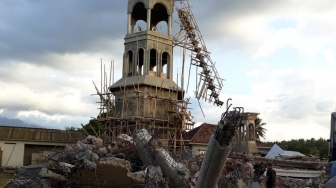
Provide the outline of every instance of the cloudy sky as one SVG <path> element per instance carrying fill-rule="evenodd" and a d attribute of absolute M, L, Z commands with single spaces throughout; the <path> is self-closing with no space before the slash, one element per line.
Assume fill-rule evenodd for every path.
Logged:
<path fill-rule="evenodd" d="M 190 0 L 193 12 L 212 58 L 217 64 L 218 71 L 226 81 L 220 97 L 225 101 L 228 97 L 233 98 L 233 106 L 244 106 L 246 110 L 259 113 L 266 125 L 266 140 L 270 141 L 303 138 L 329 138 L 330 114 L 336 107 L 336 33 L 336 1 L 330 0 L 313 1 L 283 0 L 266 1 L 262 0 L 249 1 L 241 0 L 214 0 L 210 1 Z M 33 125 L 48 128 L 62 129 L 66 126 L 78 127 L 97 115 L 97 96 L 89 96 L 95 92 L 92 82 L 100 83 L 100 61 L 109 66 L 111 60 L 115 61 L 116 78 L 120 78 L 123 50 L 123 39 L 126 33 L 126 17 L 127 1 L 104 0 L 100 1 L 76 0 L 69 1 L 65 0 L 53 1 L 27 0 L 18 2 L 10 0 L 1 0 L 0 5 L 0 124 Z M 224 109 L 202 102 L 205 118 L 203 117 L 196 101 L 192 100 L 192 112 L 197 122 L 217 123 Z M 180 51 L 176 50 L 174 71 L 181 67 L 179 55 Z M 188 89 L 188 95 L 192 96 L 193 86 Z M 175 23 L 174 32 L 180 28 Z"/>

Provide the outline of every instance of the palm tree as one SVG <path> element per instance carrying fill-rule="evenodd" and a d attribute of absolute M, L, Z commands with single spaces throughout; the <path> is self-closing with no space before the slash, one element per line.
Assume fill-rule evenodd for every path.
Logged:
<path fill-rule="evenodd" d="M 266 130 L 263 126 L 267 124 L 263 122 L 262 123 L 262 119 L 258 117 L 257 117 L 255 121 L 255 125 L 256 139 L 259 140 L 261 139 L 259 138 L 264 138 L 265 140 L 265 134 L 267 130 L 267 128 Z"/>

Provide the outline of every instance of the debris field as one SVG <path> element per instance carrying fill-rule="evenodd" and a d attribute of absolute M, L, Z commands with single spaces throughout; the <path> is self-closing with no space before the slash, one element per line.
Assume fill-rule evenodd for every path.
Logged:
<path fill-rule="evenodd" d="M 66 146 L 63 152 L 56 152 L 49 156 L 46 156 L 42 164 L 25 166 L 18 169 L 18 173 L 13 180 L 7 182 L 4 187 L 8 188 L 31 187 L 107 187 L 114 187 L 118 188 L 127 187 L 144 187 L 148 188 L 161 187 L 195 187 L 197 178 L 203 161 L 204 155 L 193 156 L 189 150 L 182 151 L 178 154 L 174 155 L 168 149 L 163 147 L 144 129 L 134 132 L 133 137 L 125 134 L 119 135 L 115 140 L 110 143 L 104 143 L 102 139 L 90 135 L 85 139 L 73 145 Z M 254 182 L 263 187 L 260 183 L 262 179 L 260 175 L 265 169 L 258 171 L 264 162 L 258 163 L 254 162 L 254 157 L 237 153 L 231 152 L 227 160 L 218 183 L 218 187 L 229 187 L 234 188 L 239 187 L 246 188 Z M 277 187 L 321 187 L 327 180 L 322 176 L 315 178 L 294 178 L 277 176 Z M 297 162 L 310 160 L 306 157 L 300 158 L 290 158 Z M 288 166 L 274 166 L 278 168 L 288 169 Z M 321 162 L 316 159 L 310 159 L 316 162 Z"/>

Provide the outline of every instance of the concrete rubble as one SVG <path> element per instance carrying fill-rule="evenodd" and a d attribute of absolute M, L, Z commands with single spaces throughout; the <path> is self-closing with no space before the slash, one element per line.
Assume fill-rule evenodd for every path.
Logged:
<path fill-rule="evenodd" d="M 158 142 L 154 140 L 152 136 L 148 132 L 147 130 L 143 129 L 134 134 L 134 138 L 136 145 L 137 150 L 139 153 L 142 160 L 147 164 L 158 166 L 162 169 L 163 175 L 167 177 L 169 181 L 168 182 L 169 187 L 191 187 L 189 180 L 190 176 L 189 175 L 189 171 L 184 164 L 177 162 L 164 148 L 160 147 Z"/>
<path fill-rule="evenodd" d="M 254 157 L 238 154 L 232 153 L 228 158 L 226 162 L 225 167 L 222 172 L 222 176 L 220 178 L 218 183 L 218 187 L 227 188 L 247 188 L 253 187 L 258 188 L 262 188 L 265 186 L 260 183 L 265 177 L 266 169 L 262 170 L 260 176 L 257 173 L 257 168 L 260 163 L 256 163 L 253 161 Z M 277 188 L 306 187 L 322 188 L 328 179 L 323 175 L 318 177 L 312 178 L 301 178 L 285 177 L 277 176 L 276 186 Z M 194 182 L 197 177 L 204 155 L 199 155 L 194 158 L 189 160 L 184 160 L 184 162 L 191 173 L 191 177 L 193 177 L 191 181 Z M 276 166 L 276 168 L 281 168 L 285 170 L 290 170 L 290 168 L 281 166 Z"/>
<path fill-rule="evenodd" d="M 4 187 L 136 187 L 136 185 L 143 187 L 146 177 L 144 172 L 135 172 L 140 170 L 142 163 L 140 159 L 136 160 L 138 157 L 134 148 L 134 145 L 129 138 L 129 136 L 124 136 L 110 144 L 104 144 L 103 139 L 92 136 L 88 136 L 87 138 L 72 145 L 66 146 L 62 153 L 55 153 L 47 157 L 42 164 L 22 167 L 18 169 L 18 173 L 15 179 L 7 183 Z M 153 173 L 153 179 L 159 179 L 154 176 L 158 170 L 153 168 L 147 167 L 147 171 L 156 171 L 154 172 L 150 172 L 151 176 Z"/>
<path fill-rule="evenodd" d="M 104 143 L 102 139 L 93 136 L 89 136 L 85 139 L 73 145 L 66 146 L 61 153 L 56 152 L 46 157 L 42 164 L 25 166 L 18 169 L 18 173 L 14 180 L 7 182 L 5 187 L 9 188 L 26 187 L 40 187 L 44 188 L 51 187 L 140 187 L 152 188 L 157 187 L 195 187 L 197 179 L 200 173 L 204 155 L 199 155 L 192 157 L 188 154 L 188 150 L 184 151 L 181 155 L 172 155 L 167 148 L 163 148 L 160 143 L 153 138 L 144 128 L 134 133 L 132 137 L 124 134 L 117 137 L 117 139 L 109 143 Z M 265 187 L 260 182 L 264 177 L 264 164 L 271 160 L 260 162 L 261 157 L 254 157 L 232 152 L 228 157 L 218 182 L 218 187 L 232 188 Z M 328 180 L 322 176 L 315 178 L 294 178 L 277 176 L 277 187 L 321 187 Z M 286 170 L 295 169 L 309 170 L 311 166 L 313 171 L 318 166 L 320 171 L 324 163 L 315 158 L 301 157 L 292 157 L 287 161 L 292 161 L 291 166 L 286 163 L 274 163 L 276 168 Z M 317 163 L 320 165 L 309 166 L 303 169 L 300 162 L 307 163 Z M 272 159 L 274 160 L 287 160 L 283 159 Z M 296 163 L 300 164 L 295 168 Z"/>

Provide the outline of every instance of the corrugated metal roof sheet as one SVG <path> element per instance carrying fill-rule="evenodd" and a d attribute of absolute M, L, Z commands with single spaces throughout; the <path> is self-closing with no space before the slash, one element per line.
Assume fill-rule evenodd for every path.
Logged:
<path fill-rule="evenodd" d="M 287 151 L 282 149 L 276 144 L 274 144 L 272 148 L 270 150 L 265 157 L 266 158 L 275 158 L 279 156 L 305 156 L 305 155 L 299 152 L 295 151 Z"/>
<path fill-rule="evenodd" d="M 85 139 L 86 135 L 82 132 L 77 132 L 61 130 L 51 129 L 32 128 L 24 127 L 18 127 L 0 126 L 0 140 L 16 140 L 33 141 L 54 142 L 77 142 L 77 141 Z"/>
<path fill-rule="evenodd" d="M 305 156 L 305 155 L 299 152 L 295 151 L 290 151 L 284 150 L 284 154 L 281 155 L 284 156 Z"/>

